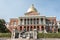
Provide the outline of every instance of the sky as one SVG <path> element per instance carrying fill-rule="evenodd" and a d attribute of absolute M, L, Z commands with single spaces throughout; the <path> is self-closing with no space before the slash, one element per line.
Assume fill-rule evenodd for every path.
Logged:
<path fill-rule="evenodd" d="M 49 16 L 56 16 L 57 20 L 60 20 L 60 0 L 0 0 L 0 19 L 5 19 L 6 22 L 9 22 L 10 20 L 10 18 L 17 18 L 21 16 L 24 16 L 24 12 L 25 14 L 29 8 L 33 3 L 36 9 L 37 9 L 40 14 L 40 15 Z"/>

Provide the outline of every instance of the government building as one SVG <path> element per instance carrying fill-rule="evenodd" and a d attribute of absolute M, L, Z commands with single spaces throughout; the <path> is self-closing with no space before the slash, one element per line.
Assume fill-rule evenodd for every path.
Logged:
<path fill-rule="evenodd" d="M 23 31 L 27 32 L 32 31 L 35 29 L 40 33 L 44 32 L 45 33 L 50 33 L 48 32 L 53 33 L 58 33 L 58 29 L 56 17 L 54 15 L 53 17 L 41 16 L 40 13 L 39 14 L 36 8 L 35 8 L 33 4 L 32 4 L 29 9 L 28 9 L 26 13 L 23 14 L 25 15 L 17 18 L 11 18 L 9 23 L 7 24 L 7 28 L 11 31 L 9 32 L 13 32 L 13 30 L 16 30 L 18 32 L 22 32 Z"/>

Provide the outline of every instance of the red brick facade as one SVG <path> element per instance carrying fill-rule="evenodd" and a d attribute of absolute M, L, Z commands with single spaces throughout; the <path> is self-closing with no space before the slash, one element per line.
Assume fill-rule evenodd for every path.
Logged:
<path fill-rule="evenodd" d="M 28 15 L 23 17 L 19 17 L 19 18 L 12 18 L 12 19 L 11 18 L 9 23 L 9 27 L 8 28 L 12 33 L 13 29 L 16 29 L 20 31 L 23 31 L 23 30 L 30 31 L 30 30 L 33 31 L 34 29 L 37 29 L 37 31 L 43 31 L 43 30 L 46 30 L 48 32 L 48 31 L 52 30 L 52 32 L 55 32 L 55 31 L 58 32 L 58 26 L 56 25 L 56 17 L 46 17 L 46 16 L 39 16 L 39 13 L 36 10 L 34 11 L 34 8 L 32 8 L 30 9 L 30 12 L 25 13 L 25 15 Z M 52 26 L 48 24 L 54 24 Z M 35 24 L 37 22 L 37 24 Z M 50 29 L 50 27 L 52 28 Z M 31 16 L 31 15 L 33 15 Z M 33 21 L 31 22 L 31 21 Z M 27 22 L 25 23 L 25 22 Z M 26 24 L 26 23 L 28 23 Z M 27 20 L 27 21 L 26 21 Z M 30 24 L 29 24 L 30 23 Z M 28 25 L 27 24 L 28 24 Z"/>

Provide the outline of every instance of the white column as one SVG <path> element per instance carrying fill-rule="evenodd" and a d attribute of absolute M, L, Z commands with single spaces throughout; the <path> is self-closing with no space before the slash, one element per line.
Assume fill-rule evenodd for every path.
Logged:
<path fill-rule="evenodd" d="M 33 40 L 37 40 L 37 30 L 35 28 L 33 31 Z"/>
<path fill-rule="evenodd" d="M 20 31 L 18 31 L 19 35 L 19 39 L 20 37 Z"/>
<path fill-rule="evenodd" d="M 33 17 L 32 19 L 32 25 L 33 23 Z"/>
<path fill-rule="evenodd" d="M 37 19 L 35 19 L 35 24 L 37 24 Z"/>
<path fill-rule="evenodd" d="M 24 24 L 24 18 L 23 20 L 23 26 Z"/>
<path fill-rule="evenodd" d="M 30 31 L 30 25 L 29 27 L 29 33 Z"/>
<path fill-rule="evenodd" d="M 29 19 L 29 26 L 30 24 L 30 17 Z"/>
<path fill-rule="evenodd" d="M 26 19 L 26 26 L 27 24 L 27 17 Z"/>
<path fill-rule="evenodd" d="M 34 20 L 32 18 L 32 23 L 34 26 Z"/>
<path fill-rule="evenodd" d="M 26 26 L 26 30 L 27 32 L 27 27 L 29 26 Z"/>
<path fill-rule="evenodd" d="M 18 25 L 20 25 L 20 19 L 18 19 Z"/>
<path fill-rule="evenodd" d="M 20 37 L 21 35 L 20 31 L 19 34 L 19 38 L 22 39 L 22 37 Z"/>
<path fill-rule="evenodd" d="M 36 26 L 36 31 L 37 29 L 37 24 Z"/>
<path fill-rule="evenodd" d="M 39 24 L 41 24 L 41 19 L 39 17 Z"/>
<path fill-rule="evenodd" d="M 37 24 L 37 17 L 36 19 L 36 26 Z"/>
<path fill-rule="evenodd" d="M 22 22 L 20 18 L 20 25 L 22 25 Z"/>
<path fill-rule="evenodd" d="M 46 24 L 45 19 L 44 17 L 43 22 L 45 24 Z"/>
<path fill-rule="evenodd" d="M 15 38 L 15 29 L 13 29 L 12 34 L 12 38 Z"/>

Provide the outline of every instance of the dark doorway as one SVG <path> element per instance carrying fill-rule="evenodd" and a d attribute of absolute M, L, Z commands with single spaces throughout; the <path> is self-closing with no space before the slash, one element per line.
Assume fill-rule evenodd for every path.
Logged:
<path fill-rule="evenodd" d="M 19 33 L 15 33 L 15 38 L 19 38 Z"/>

